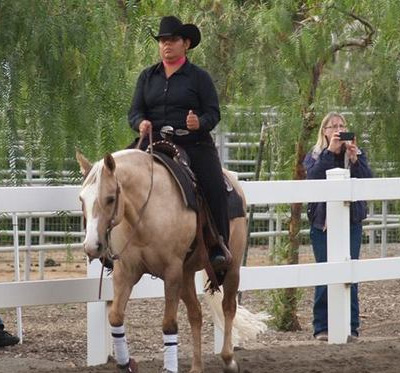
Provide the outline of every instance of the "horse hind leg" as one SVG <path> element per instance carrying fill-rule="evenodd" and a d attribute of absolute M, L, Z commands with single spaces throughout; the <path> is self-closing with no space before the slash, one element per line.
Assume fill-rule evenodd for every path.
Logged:
<path fill-rule="evenodd" d="M 192 364 L 191 368 L 190 373 L 199 373 L 203 372 L 202 367 L 201 335 L 202 319 L 202 312 L 200 303 L 197 298 L 195 286 L 194 273 L 185 273 L 184 275 L 183 282 L 185 285 L 182 290 L 181 297 L 186 306 L 187 310 L 188 319 L 191 327 L 193 343 L 193 355 Z"/>
<path fill-rule="evenodd" d="M 236 297 L 239 281 L 239 275 L 238 270 L 233 269 L 227 273 L 223 286 L 224 292 L 222 303 L 222 307 L 225 321 L 224 332 L 224 341 L 221 356 L 224 365 L 223 370 L 224 373 L 239 373 L 240 369 L 238 364 L 234 358 L 234 354 L 232 338 L 232 334 L 233 322 L 236 312 L 237 305 L 236 301 Z"/>

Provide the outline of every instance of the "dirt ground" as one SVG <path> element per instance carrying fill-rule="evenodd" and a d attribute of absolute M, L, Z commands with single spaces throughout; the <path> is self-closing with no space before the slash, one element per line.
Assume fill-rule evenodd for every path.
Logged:
<path fill-rule="evenodd" d="M 305 288 L 300 302 L 298 315 L 302 330 L 295 332 L 277 332 L 271 327 L 255 341 L 245 343 L 237 349 L 236 356 L 241 368 L 241 373 L 287 372 L 296 373 L 339 372 L 344 373 L 400 372 L 400 319 L 398 310 L 400 305 L 400 280 L 360 283 L 360 295 L 361 335 L 358 341 L 342 345 L 332 345 L 314 340 L 312 336 L 312 306 L 313 288 Z M 67 304 L 54 306 L 28 307 L 22 309 L 24 338 L 23 343 L 12 347 L 0 348 L 0 373 L 53 372 L 103 373 L 116 371 L 114 362 L 94 367 L 86 367 L 86 304 Z M 126 323 L 127 336 L 131 355 L 139 362 L 140 373 L 156 373 L 162 370 L 162 339 L 161 324 L 163 309 L 163 300 L 135 300 L 128 303 Z M 46 268 L 45 278 L 81 277 L 85 275 L 85 260 L 79 252 L 67 261 L 59 254 L 49 254 L 60 266 Z M 204 373 L 222 372 L 219 356 L 213 354 L 213 326 L 207 305 L 203 303 L 204 319 L 203 333 Z M 182 304 L 179 311 L 179 340 L 180 372 L 185 373 L 190 371 L 190 332 Z M 271 303 L 269 291 L 243 293 L 242 305 L 253 312 L 265 311 Z M 13 273 L 12 259 L 6 254 L 0 254 L 0 281 L 11 280 Z M 0 314 L 10 332 L 16 333 L 15 309 L 1 309 Z M 268 254 L 266 250 L 252 249 L 250 253 L 250 264 L 268 264 Z M 301 262 L 310 262 L 311 250 L 307 247 L 301 250 Z M 365 246 L 363 257 L 379 257 L 379 248 L 368 252 Z M 400 255 L 400 247 L 389 247 L 389 256 Z M 39 277 L 34 263 L 31 273 L 32 280 Z"/>

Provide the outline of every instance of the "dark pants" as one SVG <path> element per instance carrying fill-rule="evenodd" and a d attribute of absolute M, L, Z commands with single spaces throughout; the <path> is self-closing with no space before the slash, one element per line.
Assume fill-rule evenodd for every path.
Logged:
<path fill-rule="evenodd" d="M 328 330 L 327 285 L 315 287 L 315 291 L 313 311 L 314 319 L 313 318 L 314 335 Z M 327 262 L 327 232 L 311 226 L 310 235 L 316 263 Z M 350 224 L 350 251 L 351 259 L 359 259 L 360 250 L 362 235 L 362 224 Z M 357 330 L 360 324 L 359 319 L 358 285 L 359 284 L 351 284 L 351 329 L 352 333 L 358 334 Z"/>
<path fill-rule="evenodd" d="M 1 318 L 0 319 L 0 330 L 4 330 L 4 324 Z"/>
<path fill-rule="evenodd" d="M 223 238 L 227 247 L 229 240 L 229 224 L 227 198 L 226 190 L 222 170 L 217 150 L 213 144 L 200 144 L 188 147 L 184 147 L 191 161 L 191 168 L 195 174 L 208 204 L 217 229 L 219 233 Z"/>

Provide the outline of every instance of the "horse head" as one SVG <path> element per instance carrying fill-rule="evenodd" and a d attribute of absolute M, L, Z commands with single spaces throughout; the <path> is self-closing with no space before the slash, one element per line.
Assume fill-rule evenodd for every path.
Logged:
<path fill-rule="evenodd" d="M 104 256 L 108 248 L 109 240 L 109 236 L 112 229 L 122 221 L 124 208 L 123 198 L 121 198 L 121 188 L 116 176 L 116 164 L 112 154 L 106 154 L 104 159 L 92 165 L 82 154 L 77 151 L 76 157 L 81 169 L 84 179 L 82 190 L 79 196 L 82 203 L 82 208 L 85 221 L 86 236 L 83 244 L 85 252 L 90 259 L 98 258 Z"/>

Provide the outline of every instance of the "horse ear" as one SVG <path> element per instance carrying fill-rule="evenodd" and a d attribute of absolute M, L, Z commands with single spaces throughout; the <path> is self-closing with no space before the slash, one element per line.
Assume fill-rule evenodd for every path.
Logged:
<path fill-rule="evenodd" d="M 116 167 L 114 159 L 111 154 L 107 153 L 104 158 L 104 164 L 106 168 L 111 173 L 113 173 L 114 172 Z"/>
<path fill-rule="evenodd" d="M 77 148 L 76 151 L 76 158 L 80 166 L 80 170 L 83 176 L 86 177 L 89 173 L 92 167 L 92 165 Z"/>

